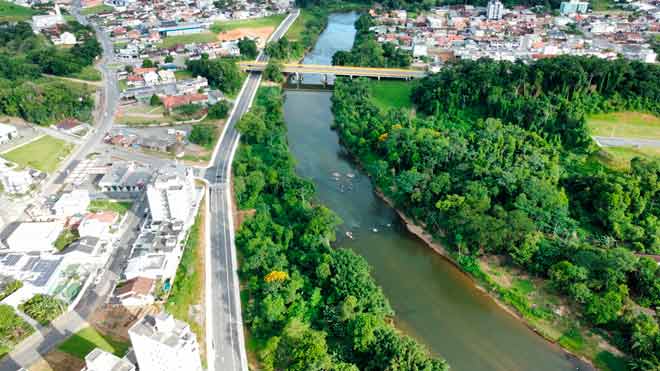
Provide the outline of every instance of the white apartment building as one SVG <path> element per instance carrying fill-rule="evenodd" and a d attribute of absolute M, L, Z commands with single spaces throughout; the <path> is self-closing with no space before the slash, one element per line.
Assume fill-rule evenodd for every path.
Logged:
<path fill-rule="evenodd" d="M 504 6 L 503 5 L 499 0 L 491 0 L 488 2 L 487 9 L 487 18 L 490 20 L 498 20 L 502 18 L 504 10 Z"/>
<path fill-rule="evenodd" d="M 10 141 L 18 137 L 18 133 L 17 128 L 11 125 L 0 123 L 0 144 L 8 143 Z"/>
<path fill-rule="evenodd" d="M 199 347 L 196 336 L 185 322 L 175 319 L 169 314 L 165 312 L 155 315 L 147 315 L 133 325 L 129 330 L 129 334 L 140 370 L 159 371 L 202 371 Z"/>
<path fill-rule="evenodd" d="M 147 187 L 147 196 L 153 222 L 176 221 L 187 222 L 190 217 L 191 209 L 194 203 L 195 197 L 194 179 L 192 173 L 189 169 L 178 167 L 170 167 L 160 170 L 153 181 Z"/>
<path fill-rule="evenodd" d="M 30 188 L 33 183 L 33 179 L 28 170 L 24 170 L 16 171 L 12 170 L 8 170 L 0 173 L 0 181 L 6 193 L 13 194 L 24 194 L 29 192 Z"/>

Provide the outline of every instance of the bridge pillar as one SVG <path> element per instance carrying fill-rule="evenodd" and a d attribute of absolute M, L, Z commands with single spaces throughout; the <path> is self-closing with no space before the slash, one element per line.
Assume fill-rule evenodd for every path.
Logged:
<path fill-rule="evenodd" d="M 377 76 L 378 81 L 382 80 L 381 79 L 381 76 L 379 76 L 381 75 Z"/>

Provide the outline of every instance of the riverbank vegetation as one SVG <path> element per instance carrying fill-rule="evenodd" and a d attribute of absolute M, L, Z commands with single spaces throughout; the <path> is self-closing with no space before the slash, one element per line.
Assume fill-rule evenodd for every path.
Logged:
<path fill-rule="evenodd" d="M 410 66 L 412 62 L 412 55 L 410 51 L 406 51 L 397 47 L 392 43 L 379 43 L 369 28 L 374 26 L 372 18 L 369 14 L 362 14 L 355 23 L 356 33 L 354 44 L 350 51 L 339 51 L 332 56 L 332 65 L 347 66 L 380 67 L 399 68 L 405 68 Z"/>
<path fill-rule="evenodd" d="M 582 321 L 628 354 L 631 367 L 644 370 L 660 367 L 660 330 L 652 309 L 660 304 L 660 268 L 648 255 L 660 255 L 660 209 L 655 205 L 660 197 L 660 161 L 634 158 L 629 170 L 614 171 L 593 161 L 594 148 L 586 124 L 586 115 L 623 110 L 645 111 L 657 115 L 660 111 L 659 66 L 621 60 L 611 62 L 592 58 L 558 57 L 529 65 L 487 61 L 461 61 L 418 82 L 411 96 L 417 109 L 427 117 L 412 116 L 408 111 L 392 110 L 384 113 L 374 104 L 369 81 L 338 79 L 333 96 L 333 112 L 341 140 L 360 160 L 384 194 L 435 237 L 445 240 L 458 264 L 526 318 L 541 321 L 562 317 L 529 302 L 529 295 L 519 288 L 502 290 L 480 267 L 481 257 L 502 256 L 505 266 L 515 267 L 547 284 L 548 290 L 565 296 Z M 565 330 L 562 344 L 575 344 L 576 335 Z M 598 355 L 577 351 L 594 359 Z"/>
<path fill-rule="evenodd" d="M 263 369 L 309 370 L 313 369 L 336 370 L 447 370 L 445 361 L 430 358 L 422 347 L 411 339 L 398 333 L 391 324 L 392 309 L 381 290 L 370 275 L 370 268 L 364 259 L 349 250 L 331 248 L 339 218 L 326 207 L 314 203 L 314 185 L 295 174 L 294 161 L 288 150 L 285 125 L 283 117 L 281 90 L 276 87 L 262 88 L 258 91 L 254 107 L 241 120 L 237 127 L 242 134 L 241 143 L 234 162 L 234 190 L 239 209 L 253 211 L 253 215 L 242 223 L 235 241 L 241 255 L 240 274 L 243 284 L 245 322 Z"/>
<path fill-rule="evenodd" d="M 204 56 L 200 59 L 196 60 L 187 60 L 186 63 L 187 68 L 193 76 L 201 76 L 207 78 L 210 86 L 221 90 L 221 91 L 230 95 L 235 94 L 239 91 L 243 81 L 243 77 L 234 59 L 220 58 L 211 60 Z"/>

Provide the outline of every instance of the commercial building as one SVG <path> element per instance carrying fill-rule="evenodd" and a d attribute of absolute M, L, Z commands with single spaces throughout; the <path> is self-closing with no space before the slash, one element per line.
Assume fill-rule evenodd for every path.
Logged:
<path fill-rule="evenodd" d="M 52 222 L 28 222 L 18 224 L 6 240 L 7 251 L 28 252 L 43 252 L 54 251 L 54 243 L 63 229 L 63 224 L 57 220 Z"/>
<path fill-rule="evenodd" d="M 168 26 L 159 27 L 157 31 L 162 36 L 172 36 L 185 35 L 199 33 L 203 32 L 205 28 L 204 24 L 198 23 L 185 23 L 187 24 L 166 25 Z"/>
<path fill-rule="evenodd" d="M 129 334 L 137 360 L 138 366 L 141 370 L 158 371 L 202 371 L 199 348 L 196 336 L 185 322 L 175 319 L 169 314 L 162 312 L 156 315 L 147 315 L 129 329 Z"/>
<path fill-rule="evenodd" d="M 136 369 L 135 365 L 124 359 L 119 358 L 113 354 L 98 348 L 96 348 L 85 356 L 85 362 L 86 366 L 82 371 L 135 371 Z"/>
<path fill-rule="evenodd" d="M 504 10 L 504 6 L 503 5 L 499 0 L 491 0 L 488 2 L 487 9 L 487 18 L 490 20 L 498 20 L 502 18 Z"/>
<path fill-rule="evenodd" d="M 147 186 L 147 196 L 153 222 L 161 222 L 172 221 L 187 222 L 191 215 L 191 208 L 194 202 L 195 196 L 194 182 L 192 170 L 178 166 L 172 166 L 160 170 L 155 177 L 154 181 Z"/>
<path fill-rule="evenodd" d="M 136 165 L 134 162 L 114 162 L 98 183 L 99 188 L 104 192 L 109 192 L 130 193 L 142 191 L 152 176 L 152 171 L 148 168 Z"/>
<path fill-rule="evenodd" d="M 588 10 L 589 4 L 590 3 L 576 0 L 571 0 L 567 2 L 562 2 L 560 6 L 560 12 L 562 15 L 566 15 L 578 13 L 586 13 Z"/>

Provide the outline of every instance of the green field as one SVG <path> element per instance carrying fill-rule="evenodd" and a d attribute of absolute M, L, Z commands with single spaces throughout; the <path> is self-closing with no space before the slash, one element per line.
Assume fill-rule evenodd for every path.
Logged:
<path fill-rule="evenodd" d="M 2 155 L 6 159 L 22 166 L 32 168 L 49 173 L 52 173 L 63 159 L 70 154 L 73 149 L 73 145 L 62 140 L 46 135 L 38 139 L 25 145 L 21 146 Z"/>
<path fill-rule="evenodd" d="M 79 72 L 68 76 L 69 77 L 82 80 L 91 81 L 102 81 L 102 76 L 101 72 L 94 67 L 90 65 L 85 67 Z"/>
<path fill-rule="evenodd" d="M 400 109 L 398 108 L 409 109 L 413 106 L 410 96 L 412 91 L 412 83 L 408 81 L 396 80 L 373 80 L 371 85 L 372 87 L 372 97 L 374 104 L 383 110 L 393 108 Z"/>
<path fill-rule="evenodd" d="M 132 207 L 133 203 L 129 201 L 116 201 L 118 202 L 107 200 L 94 200 L 90 202 L 89 209 L 90 212 L 113 211 L 121 215 L 125 214 Z"/>
<path fill-rule="evenodd" d="M 87 327 L 73 335 L 61 344 L 58 346 L 58 350 L 65 352 L 78 358 L 83 359 L 90 352 L 97 347 L 104 350 L 112 353 L 119 357 L 123 357 L 131 345 L 127 342 L 121 341 L 102 334 L 92 327 Z"/>
<path fill-rule="evenodd" d="M 174 46 L 178 44 L 203 43 L 207 43 L 217 41 L 216 35 L 210 32 L 202 32 L 200 33 L 192 34 L 188 35 L 170 36 L 164 38 L 161 44 L 162 48 L 169 48 Z"/>
<path fill-rule="evenodd" d="M 273 27 L 277 27 L 287 15 L 281 14 L 280 14 L 260 18 L 241 20 L 237 20 L 222 22 L 216 22 L 211 26 L 211 30 L 215 33 L 223 32 L 241 28 L 254 28 Z"/>
<path fill-rule="evenodd" d="M 183 80 L 190 79 L 194 78 L 194 77 L 191 71 L 185 70 L 179 70 L 174 72 L 176 80 Z"/>
<path fill-rule="evenodd" d="M 82 9 L 81 14 L 84 15 L 91 15 L 106 12 L 111 12 L 115 9 L 113 7 L 108 5 L 103 4 L 96 6 Z"/>
<path fill-rule="evenodd" d="M 34 15 L 40 13 L 35 10 L 30 8 L 17 5 L 6 1 L 0 0 L 0 22 L 16 22 L 28 20 Z"/>
<path fill-rule="evenodd" d="M 299 16 L 291 26 L 287 32 L 285 36 L 290 40 L 302 40 L 302 35 L 305 31 L 305 23 L 316 16 L 308 10 L 302 9 Z"/>
<path fill-rule="evenodd" d="M 637 112 L 617 112 L 613 113 L 592 115 L 588 117 L 587 124 L 592 135 L 608 137 L 618 137 L 660 140 L 660 117 L 649 114 Z"/>

